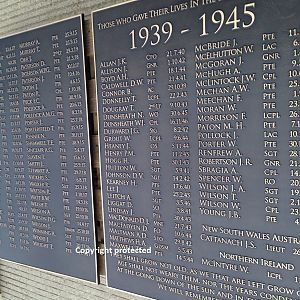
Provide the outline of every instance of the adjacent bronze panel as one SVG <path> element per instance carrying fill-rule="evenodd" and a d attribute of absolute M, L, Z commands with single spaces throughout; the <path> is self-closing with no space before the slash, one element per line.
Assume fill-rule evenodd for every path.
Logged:
<path fill-rule="evenodd" d="M 1 197 L 0 208 L 0 258 L 5 259 L 54 272 L 90 281 L 97 282 L 95 252 L 91 255 L 84 255 L 85 249 L 95 249 L 95 242 L 89 138 L 87 122 L 87 109 L 82 30 L 82 21 L 80 16 L 5 38 L 0 40 L 0 172 L 0 193 Z"/>

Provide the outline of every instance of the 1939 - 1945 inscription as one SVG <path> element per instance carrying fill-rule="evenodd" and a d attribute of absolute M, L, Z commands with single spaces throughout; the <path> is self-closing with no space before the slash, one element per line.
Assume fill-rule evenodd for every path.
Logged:
<path fill-rule="evenodd" d="M 91 248 L 95 246 L 89 141 L 87 122 L 87 109 L 85 83 L 81 17 L 77 17 L 5 38 L 0 40 L 0 173 L 1 180 L 0 185 L 1 202 L 0 207 L 0 258 L 91 281 L 97 281 L 95 256 L 80 255 L 78 249 Z"/>
<path fill-rule="evenodd" d="M 151 248 L 152 254 L 128 254 L 107 255 L 108 285 L 112 287 L 158 299 L 199 299 L 214 300 L 228 299 L 247 300 L 262 299 L 283 300 L 300 299 L 300 182 L 299 178 L 300 112 L 300 48 L 299 1 L 263 0 L 207 0 L 165 1 L 138 1 L 94 13 L 93 18 L 100 120 L 100 131 L 106 246 L 117 248 Z"/>

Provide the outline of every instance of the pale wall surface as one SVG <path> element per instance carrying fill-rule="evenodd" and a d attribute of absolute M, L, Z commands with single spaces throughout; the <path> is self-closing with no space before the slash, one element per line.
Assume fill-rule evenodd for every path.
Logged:
<path fill-rule="evenodd" d="M 146 298 L 136 297 L 129 294 L 110 289 L 105 286 L 103 277 L 101 279 L 102 283 L 98 285 L 56 275 L 53 275 L 44 271 L 34 269 L 8 262 L 0 261 L 0 280 L 1 300 L 73 300 L 140 300 Z"/>
<path fill-rule="evenodd" d="M 105 277 L 101 275 L 101 285 L 90 284 L 77 280 L 51 274 L 47 272 L 31 268 L 0 260 L 0 299 L 3 300 L 43 300 L 128 300 L 126 299 L 134 300 L 145 299 L 120 292 L 107 288 L 105 284 Z M 8 0 L 6 1 L 0 0 L 0 37 L 32 28 L 83 13 L 85 14 L 85 19 L 89 19 L 91 11 L 119 3 L 126 2 L 125 0 Z"/>
<path fill-rule="evenodd" d="M 0 36 L 6 35 L 10 33 L 21 31 L 51 22 L 60 20 L 64 18 L 80 14 L 82 13 L 88 16 L 91 11 L 116 4 L 126 2 L 126 0 L 4 0 L 0 0 Z"/>

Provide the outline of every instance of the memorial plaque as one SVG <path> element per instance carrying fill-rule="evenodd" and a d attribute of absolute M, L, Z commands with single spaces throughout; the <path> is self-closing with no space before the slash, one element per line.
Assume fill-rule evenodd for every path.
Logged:
<path fill-rule="evenodd" d="M 1 142 L 0 153 L 0 193 L 1 197 L 0 214 L 0 257 L 4 259 L 62 274 L 90 281 L 97 282 L 96 263 L 96 255 L 83 255 L 85 249 L 95 249 L 94 219 L 88 125 L 82 28 L 82 18 L 79 16 L 56 23 L 18 34 L 0 39 L 0 138 Z"/>
<path fill-rule="evenodd" d="M 268 299 L 273 300 L 288 300 L 300 298 L 300 119 L 300 1 L 292 0 L 207 0 L 165 1 L 138 1 L 93 13 L 100 123 L 100 146 L 102 171 L 108 286 L 160 300 L 206 299 L 211 300 L 235 299 L 240 300 Z"/>

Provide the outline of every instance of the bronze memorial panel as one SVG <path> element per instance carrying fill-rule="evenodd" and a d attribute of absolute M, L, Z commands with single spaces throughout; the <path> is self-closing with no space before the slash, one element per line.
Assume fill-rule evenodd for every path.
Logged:
<path fill-rule="evenodd" d="M 88 126 L 82 27 L 82 17 L 78 16 L 73 18 L 0 39 L 0 193 L 1 197 L 0 208 L 0 258 L 97 283 L 96 260 L 95 254 L 88 256 L 83 254 L 84 250 L 95 248 L 94 220 Z"/>
<path fill-rule="evenodd" d="M 160 1 L 137 1 L 95 12 L 93 16 L 99 108 L 101 168 L 103 191 L 108 286 L 160 300 L 219 299 L 252 300 L 256 299 L 283 300 L 300 299 L 300 66 L 300 0 L 203 0 L 177 1 L 164 0 Z"/>

